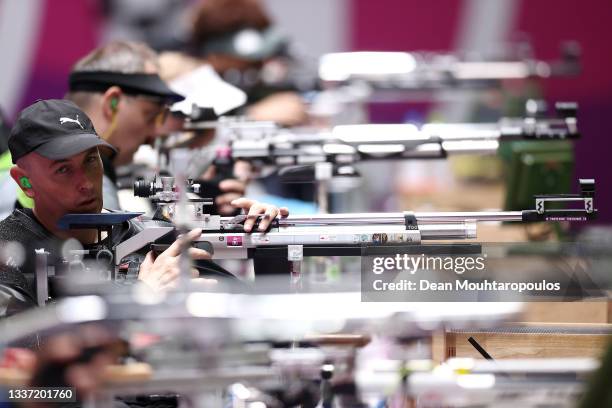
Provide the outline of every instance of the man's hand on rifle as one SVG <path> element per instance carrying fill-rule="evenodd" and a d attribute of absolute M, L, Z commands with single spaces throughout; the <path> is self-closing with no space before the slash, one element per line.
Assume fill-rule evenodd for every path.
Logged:
<path fill-rule="evenodd" d="M 187 245 L 198 238 L 202 234 L 202 230 L 198 228 L 191 231 L 183 237 L 177 240 L 167 249 L 155 258 L 152 251 L 148 252 L 140 268 L 138 279 L 157 291 L 167 290 L 175 287 L 180 276 L 179 257 L 182 245 Z M 248 212 L 244 227 L 245 232 L 251 232 L 258 216 L 262 216 L 259 225 L 259 231 L 265 231 L 276 216 L 286 217 L 290 214 L 286 207 L 281 208 L 246 198 L 240 198 L 230 202 L 232 206 Z M 192 260 L 197 260 L 211 259 L 211 255 L 205 250 L 191 247 L 187 249 Z M 193 279 L 199 277 L 198 269 L 192 268 L 191 274 Z"/>
<path fill-rule="evenodd" d="M 235 207 L 247 211 L 247 219 L 244 224 L 244 228 L 245 232 L 251 232 L 259 215 L 263 215 L 259 224 L 259 231 L 266 231 L 273 219 L 279 215 L 283 218 L 289 216 L 289 210 L 285 207 L 279 208 L 273 205 L 262 203 L 244 197 L 235 200 L 230 203 Z"/>
<path fill-rule="evenodd" d="M 140 267 L 138 279 L 145 283 L 156 291 L 163 291 L 175 287 L 180 276 L 179 257 L 182 245 L 187 245 L 192 241 L 196 240 L 202 233 L 201 229 L 197 228 L 192 230 L 183 237 L 177 240 L 168 248 L 156 257 L 152 251 L 148 252 L 145 259 Z M 201 260 L 210 259 L 211 255 L 205 250 L 191 247 L 187 249 L 192 260 Z M 193 278 L 199 277 L 198 271 L 193 267 L 191 273 Z"/>

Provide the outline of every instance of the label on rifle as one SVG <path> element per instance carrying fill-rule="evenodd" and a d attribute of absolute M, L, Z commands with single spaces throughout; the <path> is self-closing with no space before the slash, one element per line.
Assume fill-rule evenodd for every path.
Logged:
<path fill-rule="evenodd" d="M 228 236 L 226 239 L 226 243 L 228 247 L 242 247 L 243 245 L 243 237 L 241 236 Z"/>

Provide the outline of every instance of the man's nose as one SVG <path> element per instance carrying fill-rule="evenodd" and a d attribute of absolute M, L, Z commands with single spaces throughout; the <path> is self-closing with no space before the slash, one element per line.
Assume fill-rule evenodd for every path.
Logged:
<path fill-rule="evenodd" d="M 76 185 L 78 190 L 84 192 L 88 192 L 92 190 L 94 186 L 94 182 L 91 176 L 89 175 L 85 172 L 80 172 L 76 181 Z"/>

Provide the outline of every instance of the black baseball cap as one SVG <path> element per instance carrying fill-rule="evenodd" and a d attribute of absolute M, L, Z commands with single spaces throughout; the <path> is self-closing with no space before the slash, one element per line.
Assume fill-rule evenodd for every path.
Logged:
<path fill-rule="evenodd" d="M 97 146 L 110 150 L 112 155 L 117 153 L 116 149 L 98 136 L 89 117 L 72 102 L 67 100 L 40 100 L 26 108 L 20 113 L 9 135 L 8 144 L 14 164 L 22 157 L 32 152 L 36 152 L 42 156 L 52 160 L 65 159 L 91 148 Z"/>
<path fill-rule="evenodd" d="M 71 92 L 79 91 L 98 92 L 104 92 L 109 88 L 113 86 L 119 86 L 126 94 L 139 95 L 146 95 L 154 97 L 169 103 L 181 102 L 185 97 L 175 92 L 167 86 L 158 74 L 132 73 L 125 73 L 105 71 L 75 71 L 70 74 L 69 81 L 69 88 Z"/>

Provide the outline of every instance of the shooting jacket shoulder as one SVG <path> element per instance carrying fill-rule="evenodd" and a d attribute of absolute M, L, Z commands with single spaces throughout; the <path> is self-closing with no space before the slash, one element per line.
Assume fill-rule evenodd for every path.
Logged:
<path fill-rule="evenodd" d="M 0 317 L 5 316 L 36 305 L 35 278 L 36 262 L 35 249 L 44 248 L 49 254 L 49 263 L 57 263 L 61 258 L 62 240 L 56 237 L 39 222 L 31 209 L 16 209 L 6 218 L 0 222 Z M 135 222 L 129 221 L 113 229 L 113 239 L 121 241 L 127 239 L 142 228 Z"/>

